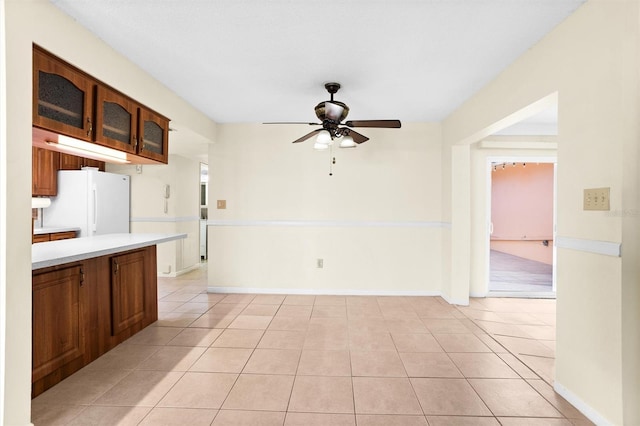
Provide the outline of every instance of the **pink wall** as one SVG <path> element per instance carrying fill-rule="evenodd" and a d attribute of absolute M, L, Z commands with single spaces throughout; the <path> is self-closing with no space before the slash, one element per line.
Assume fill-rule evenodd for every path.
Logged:
<path fill-rule="evenodd" d="M 493 226 L 493 232 L 491 238 L 491 249 L 550 264 L 552 263 L 553 227 L 553 164 L 545 164 L 528 163 L 525 168 L 520 161 L 515 167 L 510 163 L 503 169 L 501 164 L 497 165 L 497 170 L 492 172 L 492 210 L 491 215 Z M 542 240 L 549 240 L 549 246 L 543 246 Z"/>

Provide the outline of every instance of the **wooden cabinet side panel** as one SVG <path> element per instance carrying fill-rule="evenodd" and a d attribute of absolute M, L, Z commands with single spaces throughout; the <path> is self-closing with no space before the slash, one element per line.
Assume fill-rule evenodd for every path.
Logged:
<path fill-rule="evenodd" d="M 83 266 L 84 280 L 83 289 L 85 293 L 84 298 L 84 312 L 86 336 L 85 343 L 85 349 L 84 366 L 100 356 L 99 347 L 99 322 L 98 318 L 99 312 L 97 308 L 103 303 L 100 299 L 99 289 L 98 258 L 84 260 Z"/>
<path fill-rule="evenodd" d="M 158 320 L 157 273 L 157 246 L 153 245 L 146 248 L 145 253 L 145 314 L 144 327 Z"/>
<path fill-rule="evenodd" d="M 95 259 L 96 263 L 96 284 L 95 299 L 91 306 L 96 312 L 95 318 L 96 322 L 97 344 L 97 356 L 100 356 L 116 346 L 119 342 L 112 336 L 111 297 L 111 260 L 109 256 L 103 256 Z"/>

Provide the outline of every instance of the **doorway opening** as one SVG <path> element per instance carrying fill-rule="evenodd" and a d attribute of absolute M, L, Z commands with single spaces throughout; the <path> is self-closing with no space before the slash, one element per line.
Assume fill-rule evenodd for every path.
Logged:
<path fill-rule="evenodd" d="M 200 163 L 199 199 L 200 208 L 199 227 L 199 249 L 201 262 L 206 262 L 208 257 L 208 235 L 207 231 L 208 209 L 208 184 L 209 180 L 208 169 L 208 165 L 204 163 Z"/>
<path fill-rule="evenodd" d="M 496 157 L 487 159 L 489 194 L 488 210 L 489 223 L 487 235 L 488 264 L 487 269 L 488 295 L 494 297 L 522 297 L 555 298 L 556 292 L 555 272 L 556 252 L 554 243 L 555 237 L 555 224 L 556 162 L 554 158 L 510 157 Z"/>

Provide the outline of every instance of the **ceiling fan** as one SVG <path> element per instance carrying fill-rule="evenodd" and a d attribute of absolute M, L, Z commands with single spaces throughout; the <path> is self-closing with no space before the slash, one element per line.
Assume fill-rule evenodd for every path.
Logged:
<path fill-rule="evenodd" d="M 359 144 L 366 142 L 369 138 L 351 129 L 354 128 L 400 128 L 402 123 L 398 120 L 369 120 L 347 121 L 343 123 L 349 112 L 349 108 L 345 103 L 334 100 L 334 95 L 341 87 L 340 83 L 331 82 L 324 85 L 330 96 L 330 100 L 321 102 L 315 107 L 315 114 L 322 123 L 284 122 L 272 122 L 263 124 L 305 124 L 322 127 L 311 132 L 297 139 L 292 143 L 300 143 L 316 135 L 315 149 L 320 150 L 328 149 L 334 139 L 341 139 L 339 146 L 341 148 L 354 148 Z"/>

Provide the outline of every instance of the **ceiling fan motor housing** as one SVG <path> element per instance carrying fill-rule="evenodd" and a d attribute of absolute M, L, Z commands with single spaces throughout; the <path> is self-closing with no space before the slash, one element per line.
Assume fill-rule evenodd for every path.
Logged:
<path fill-rule="evenodd" d="M 347 116 L 349 112 L 349 107 L 342 102 L 338 101 L 324 101 L 315 106 L 315 111 L 316 115 L 323 123 L 327 120 L 334 122 L 336 125 L 343 121 Z M 335 116 L 336 113 L 340 115 Z"/>

